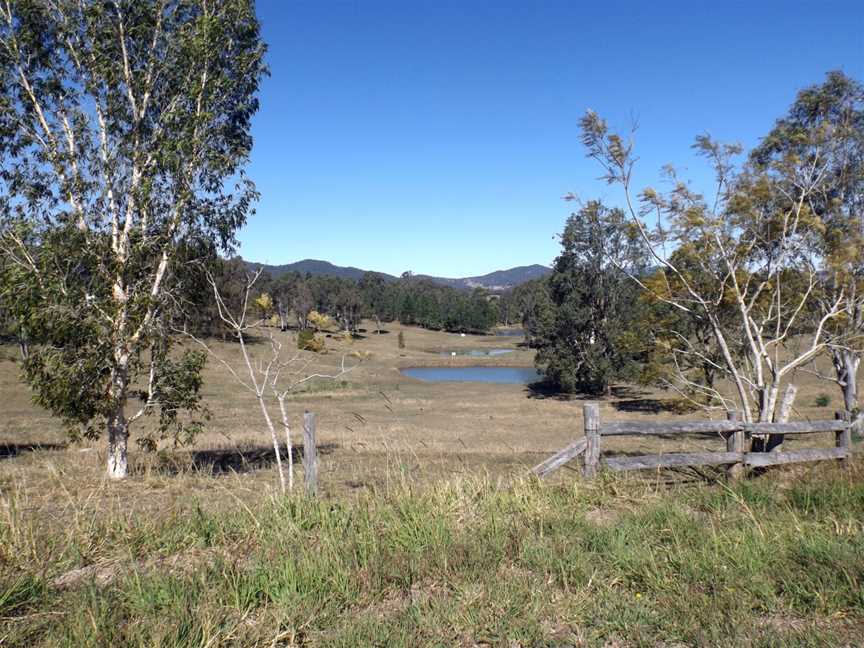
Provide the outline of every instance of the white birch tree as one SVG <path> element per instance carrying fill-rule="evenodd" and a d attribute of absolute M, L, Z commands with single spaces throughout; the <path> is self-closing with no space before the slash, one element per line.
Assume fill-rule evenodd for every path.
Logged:
<path fill-rule="evenodd" d="M 130 423 L 147 414 L 176 407 L 160 401 L 160 389 L 177 369 L 163 352 L 165 336 L 180 301 L 182 263 L 193 257 L 212 253 L 214 247 L 231 248 L 235 232 L 245 221 L 256 193 L 242 173 L 251 148 L 250 119 L 257 109 L 257 86 L 266 69 L 253 0 L 0 0 L 0 247 L 12 270 L 3 274 L 2 290 L 7 299 L 15 299 L 18 322 L 27 329 L 30 350 L 23 372 L 39 403 L 62 419 L 94 436 L 108 433 L 107 474 L 114 479 L 126 477 Z M 129 400 L 139 396 L 141 404 L 130 415 Z M 196 373 L 196 365 L 185 363 L 190 380 Z M 133 388 L 139 377 L 148 385 L 140 391 Z"/>
<path fill-rule="evenodd" d="M 745 422 L 776 420 L 781 387 L 796 371 L 827 350 L 834 341 L 832 329 L 846 306 L 847 292 L 841 288 L 818 308 L 819 295 L 823 295 L 825 260 L 820 253 L 825 228 L 814 205 L 829 181 L 828 173 L 839 152 L 829 141 L 810 160 L 782 159 L 738 169 L 733 162 L 741 147 L 718 144 L 706 136 L 698 137 L 693 147 L 710 161 L 717 182 L 710 196 L 700 195 L 667 168 L 672 189 L 662 192 L 649 188 L 634 196 L 632 178 L 635 161 L 632 141 L 610 131 L 605 121 L 590 110 L 582 119 L 582 140 L 589 156 L 602 165 L 606 182 L 620 186 L 630 219 L 652 257 L 658 273 L 650 282 L 643 276 L 630 276 L 654 298 L 706 324 L 719 351 L 719 363 L 694 339 L 681 336 L 673 353 L 716 363 L 717 372 L 731 385 L 731 393 L 715 387 L 708 394 L 728 409 L 741 409 Z M 674 252 L 685 249 L 697 272 L 676 265 Z M 678 372 L 682 388 L 689 387 L 687 374 Z M 734 317 L 729 316 L 728 304 L 734 305 Z"/>
<path fill-rule="evenodd" d="M 359 363 L 347 367 L 344 354 L 339 367 L 333 373 L 310 372 L 309 368 L 315 360 L 315 353 L 297 350 L 289 351 L 279 337 L 269 328 L 265 328 L 263 319 L 253 319 L 249 318 L 250 296 L 255 285 L 262 273 L 261 269 L 247 278 L 240 307 L 233 312 L 222 296 L 218 283 L 209 273 L 207 278 L 215 301 L 220 319 L 238 344 L 243 362 L 241 372 L 204 341 L 185 329 L 174 331 L 190 338 L 221 364 L 242 388 L 251 393 L 255 398 L 272 443 L 282 493 L 293 490 L 294 482 L 293 459 L 293 446 L 287 400 L 290 394 L 307 382 L 317 379 L 336 380 L 355 368 Z M 274 399 L 278 407 L 286 443 L 287 481 L 283 464 L 279 438 L 269 407 Z M 249 340 L 255 336 L 266 338 L 269 349 L 263 357 L 254 357 L 249 348 Z M 354 358 L 362 359 L 364 354 L 354 353 Z"/>

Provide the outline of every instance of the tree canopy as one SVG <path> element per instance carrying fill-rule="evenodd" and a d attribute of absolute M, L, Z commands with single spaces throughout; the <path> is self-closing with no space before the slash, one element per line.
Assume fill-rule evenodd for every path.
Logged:
<path fill-rule="evenodd" d="M 257 193 L 242 172 L 251 148 L 250 119 L 257 109 L 258 82 L 265 71 L 259 27 L 251 0 L 53 0 L 9 0 L 0 7 L 0 245 L 6 261 L 2 281 L 2 297 L 29 349 L 23 371 L 39 403 L 77 429 L 94 436 L 106 428 L 109 439 L 108 473 L 113 477 L 125 477 L 129 424 L 155 412 L 176 422 L 179 412 L 196 408 L 197 374 L 204 360 L 192 351 L 173 361 L 167 352 L 170 330 L 181 319 L 194 264 L 234 245 L 234 232 L 245 222 Z M 141 401 L 131 417 L 126 406 L 132 397 Z M 160 421 L 159 434 L 170 432 Z"/>
<path fill-rule="evenodd" d="M 642 362 L 643 349 L 631 331 L 638 315 L 636 307 L 637 288 L 627 275 L 644 273 L 645 264 L 644 246 L 622 210 L 608 208 L 598 201 L 591 201 L 570 217 L 561 236 L 562 251 L 553 266 L 553 271 L 548 280 L 553 317 L 536 332 L 537 364 L 548 380 L 566 392 L 608 393 L 614 380 L 634 379 Z"/>
<path fill-rule="evenodd" d="M 737 160 L 743 149 L 698 135 L 692 147 L 709 162 L 717 182 L 709 194 L 698 193 L 669 166 L 665 170 L 670 188 L 662 192 L 649 187 L 634 196 L 632 182 L 635 163 L 633 139 L 614 132 L 600 116 L 590 111 L 581 119 L 582 141 L 588 155 L 604 168 L 604 180 L 624 190 L 628 222 L 638 233 L 656 270 L 650 277 L 627 273 L 653 303 L 675 313 L 665 339 L 674 378 L 667 383 L 686 396 L 695 392 L 718 408 L 741 410 L 745 420 L 774 421 L 781 386 L 820 355 L 840 350 L 857 355 L 851 341 L 857 337 L 854 313 L 860 313 L 861 213 L 861 151 L 862 129 L 860 85 L 836 71 L 822 85 L 803 90 L 790 111 L 743 163 Z M 718 375 L 734 387 L 734 398 L 713 384 Z"/>

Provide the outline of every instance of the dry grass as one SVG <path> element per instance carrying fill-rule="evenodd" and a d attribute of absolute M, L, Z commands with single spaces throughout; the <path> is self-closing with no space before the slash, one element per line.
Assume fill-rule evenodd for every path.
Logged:
<path fill-rule="evenodd" d="M 374 334 L 374 325 L 367 322 L 364 337 L 351 343 L 329 338 L 327 354 L 316 358 L 315 370 L 334 371 L 343 355 L 357 350 L 370 353 L 368 360 L 338 381 L 317 381 L 290 398 L 292 424 L 298 430 L 303 410 L 315 411 L 318 418 L 322 489 L 326 497 L 390 487 L 394 475 L 411 483 L 433 483 L 440 479 L 484 473 L 497 480 L 521 472 L 582 434 L 580 398 L 566 399 L 534 392 L 524 386 L 469 383 L 425 383 L 402 376 L 397 369 L 409 366 L 466 366 L 471 365 L 532 366 L 534 351 L 518 346 L 518 339 L 502 336 L 462 336 L 388 324 L 386 334 Z M 253 397 L 235 384 L 219 362 L 209 361 L 206 370 L 204 395 L 213 417 L 192 448 L 173 449 L 167 442 L 157 457 L 132 449 L 131 457 L 136 472 L 129 487 L 148 493 L 148 507 L 195 493 L 206 499 L 215 483 L 230 484 L 237 497 L 271 490 L 277 484 L 268 439 Z M 27 491 L 34 501 L 56 510 L 59 501 L 86 498 L 101 487 L 103 452 L 102 442 L 68 445 L 58 423 L 31 403 L 27 389 L 17 380 L 17 365 L 9 359 L 15 352 L 7 347 L 0 368 L 4 415 L 0 421 L 0 447 L 5 447 L 1 485 Z M 601 401 L 603 420 L 682 418 L 667 407 L 672 394 L 625 388 L 612 398 Z M 715 437 L 677 437 L 670 439 L 617 437 L 604 440 L 604 452 L 637 453 L 720 449 L 722 442 Z M 834 406 L 816 407 L 817 395 L 826 393 L 839 400 L 828 385 L 800 373 L 797 418 L 832 418 Z M 440 351 L 513 347 L 513 353 L 492 358 L 442 357 Z M 213 350 L 240 370 L 240 355 L 236 345 L 216 342 Z M 832 444 L 830 437 L 818 438 L 810 436 L 788 442 L 789 446 Z M 398 349 L 398 331 L 404 331 L 408 348 Z M 254 354 L 267 354 L 267 345 L 253 345 Z"/>
<path fill-rule="evenodd" d="M 532 365 L 533 353 L 506 337 L 458 336 L 393 325 L 381 336 L 370 333 L 352 343 L 329 340 L 330 353 L 316 358 L 320 370 L 334 369 L 345 352 L 369 351 L 369 360 L 336 383 L 319 382 L 290 398 L 292 422 L 297 428 L 304 408 L 318 414 L 323 499 L 320 504 L 279 497 L 268 439 L 254 403 L 215 361 L 207 364 L 205 395 L 214 418 L 192 448 L 163 447 L 155 456 L 132 449 L 133 477 L 121 484 L 103 479 L 103 443 L 68 445 L 57 423 L 32 405 L 10 359 L 0 360 L 3 414 L 0 429 L 0 575 L 0 645 L 281 645 L 462 645 L 466 646 L 641 645 L 854 645 L 864 628 L 862 545 L 864 514 L 860 469 L 821 464 L 782 469 L 730 488 L 723 483 L 693 486 L 662 476 L 608 478 L 586 485 L 565 470 L 546 488 L 520 478 L 530 466 L 582 433 L 580 400 L 543 395 L 521 386 L 421 382 L 401 376 L 398 367 L 425 365 Z M 669 394 L 624 389 L 600 405 L 605 419 L 682 417 L 665 408 Z M 635 453 L 721 447 L 718 438 L 636 439 L 610 438 L 604 450 Z M 815 407 L 816 395 L 833 391 L 801 374 L 797 418 L 831 418 L 833 406 Z M 441 357 L 440 350 L 510 347 L 515 353 L 491 358 Z M 239 368 L 238 348 L 217 342 L 214 349 Z M 790 442 L 830 446 L 829 437 Z M 405 330 L 407 349 L 397 349 L 398 331 Z"/>

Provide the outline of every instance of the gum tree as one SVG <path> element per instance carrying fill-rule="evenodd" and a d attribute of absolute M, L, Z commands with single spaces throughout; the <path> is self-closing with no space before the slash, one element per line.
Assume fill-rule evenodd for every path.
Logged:
<path fill-rule="evenodd" d="M 709 195 L 699 194 L 667 168 L 672 189 L 662 192 L 649 188 L 634 196 L 632 186 L 634 159 L 632 140 L 610 131 L 605 121 L 592 111 L 582 118 L 582 141 L 589 155 L 603 165 L 606 181 L 622 188 L 629 217 L 649 251 L 658 273 L 651 283 L 632 273 L 631 278 L 658 301 L 710 329 L 712 350 L 682 335 L 673 353 L 714 363 L 717 373 L 733 387 L 733 399 L 719 389 L 710 389 L 709 396 L 722 407 L 742 410 L 745 421 L 773 421 L 779 414 L 780 389 L 793 375 L 836 342 L 834 331 L 846 308 L 848 293 L 843 286 L 832 292 L 825 291 L 827 261 L 824 254 L 824 234 L 830 226 L 820 215 L 819 204 L 831 183 L 830 170 L 841 164 L 842 148 L 833 136 L 814 142 L 811 157 L 785 155 L 740 168 L 733 162 L 741 147 L 720 144 L 703 135 L 697 138 L 693 147 L 711 163 L 717 182 Z M 673 252 L 684 249 L 696 265 L 679 264 Z M 681 384 L 687 386 L 687 376 L 679 372 Z"/>
<path fill-rule="evenodd" d="M 535 338 L 538 367 L 549 380 L 565 392 L 582 391 L 595 394 L 609 394 L 614 381 L 634 377 L 641 358 L 639 345 L 633 343 L 632 327 L 637 316 L 634 306 L 638 289 L 627 276 L 644 273 L 644 246 L 622 210 L 608 208 L 598 201 L 590 201 L 568 219 L 560 238 L 562 249 L 553 266 L 548 282 L 553 314 L 549 324 Z"/>
<path fill-rule="evenodd" d="M 30 343 L 23 374 L 36 400 L 73 427 L 95 437 L 105 430 L 108 440 L 107 474 L 113 478 L 126 477 L 130 424 L 145 416 L 158 413 L 160 434 L 189 432 L 179 413 L 196 408 L 203 355 L 191 352 L 178 356 L 169 354 L 171 322 L 181 316 L 188 267 L 217 248 L 230 249 L 236 231 L 245 221 L 256 192 L 242 174 L 251 149 L 250 120 L 258 106 L 256 95 L 264 69 L 259 27 L 252 0 L 0 0 L 0 245 L 7 262 L 1 287 Z"/>
<path fill-rule="evenodd" d="M 864 343 L 864 86 L 841 72 L 828 73 L 825 83 L 802 90 L 788 112 L 751 154 L 751 160 L 759 169 L 773 166 L 810 164 L 824 167 L 824 179 L 812 201 L 812 207 L 824 229 L 819 254 L 825 260 L 822 288 L 818 295 L 819 313 L 830 309 L 839 295 L 843 295 L 842 313 L 832 323 L 833 338 L 829 350 L 834 372 L 832 379 L 841 387 L 846 411 L 856 417 L 859 413 L 857 382 Z"/>

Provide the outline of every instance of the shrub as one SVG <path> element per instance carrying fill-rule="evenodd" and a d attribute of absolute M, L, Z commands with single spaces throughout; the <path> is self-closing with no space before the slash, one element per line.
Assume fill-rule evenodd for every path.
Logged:
<path fill-rule="evenodd" d="M 297 344 L 298 349 L 312 351 L 317 353 L 323 351 L 325 346 L 324 340 L 314 334 L 314 332 L 308 329 L 303 329 L 298 333 Z"/>
<path fill-rule="evenodd" d="M 315 330 L 317 331 L 329 329 L 334 327 L 335 323 L 332 318 L 315 310 L 312 310 L 308 316 L 308 320 Z"/>
<path fill-rule="evenodd" d="M 815 402 L 815 407 L 826 407 L 830 405 L 831 401 L 831 397 L 825 393 L 821 393 L 816 397 Z"/>

